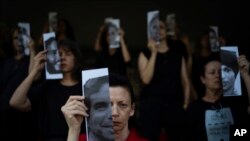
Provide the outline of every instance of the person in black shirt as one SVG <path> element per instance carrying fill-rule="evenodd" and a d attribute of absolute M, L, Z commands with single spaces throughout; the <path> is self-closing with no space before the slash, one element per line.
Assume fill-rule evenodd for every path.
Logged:
<path fill-rule="evenodd" d="M 41 51 L 33 58 L 34 62 L 29 75 L 25 79 L 18 87 L 11 98 L 10 103 L 11 106 L 18 110 L 25 112 L 25 111 L 36 110 L 38 111 L 40 132 L 41 137 L 45 140 L 62 141 L 66 140 L 68 128 L 63 116 L 60 110 L 62 105 L 66 102 L 70 95 L 82 95 L 81 81 L 79 80 L 80 76 L 82 67 L 81 62 L 81 54 L 78 47 L 75 42 L 69 39 L 65 39 L 60 41 L 58 45 L 61 62 L 61 69 L 64 77 L 60 80 L 47 80 L 39 82 L 34 82 L 37 78 L 37 77 L 44 67 L 44 65 L 46 58 L 46 51 Z M 82 130 L 83 132 L 86 130 Z"/>

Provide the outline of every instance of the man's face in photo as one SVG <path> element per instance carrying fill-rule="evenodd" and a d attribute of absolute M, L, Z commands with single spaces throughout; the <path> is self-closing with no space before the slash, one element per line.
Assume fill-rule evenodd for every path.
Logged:
<path fill-rule="evenodd" d="M 53 65 L 55 70 L 60 70 L 60 60 L 59 51 L 57 49 L 57 45 L 55 40 L 51 42 L 52 43 L 48 45 L 47 48 L 48 52 L 47 50 L 47 61 L 51 64 Z"/>
<path fill-rule="evenodd" d="M 104 83 L 101 87 L 99 91 L 95 93 L 91 94 L 90 94 L 89 98 L 90 102 L 90 111 L 88 121 L 90 131 L 94 134 L 93 135 L 102 140 L 114 140 L 114 133 L 112 119 L 112 113 L 110 100 L 109 93 L 109 87 L 108 83 Z"/>

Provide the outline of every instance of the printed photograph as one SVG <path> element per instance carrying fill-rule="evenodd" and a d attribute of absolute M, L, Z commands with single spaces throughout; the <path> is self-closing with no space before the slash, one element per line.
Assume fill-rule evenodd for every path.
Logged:
<path fill-rule="evenodd" d="M 220 48 L 221 64 L 221 72 L 223 91 L 223 96 L 241 96 L 242 94 L 241 87 L 241 83 L 239 70 L 238 65 L 238 59 L 237 59 L 239 56 L 238 47 L 236 46 L 224 46 Z"/>
<path fill-rule="evenodd" d="M 89 116 L 85 118 L 86 126 L 87 140 L 90 141 L 114 141 L 114 134 L 112 118 L 112 112 L 110 99 L 109 90 L 109 81 L 108 70 L 107 68 L 103 68 L 101 69 L 97 69 L 82 71 L 82 74 L 83 94 L 85 97 L 85 103 L 88 108 L 88 112 Z"/>
<path fill-rule="evenodd" d="M 218 26 L 210 26 L 209 29 L 209 37 L 210 47 L 212 52 L 218 52 L 220 51 L 219 36 Z"/>
<path fill-rule="evenodd" d="M 153 40 L 157 43 L 159 43 L 160 37 L 160 26 L 159 15 L 159 11 L 151 11 L 147 13 L 147 30 L 148 40 Z"/>
<path fill-rule="evenodd" d="M 58 13 L 56 12 L 50 12 L 48 15 L 49 27 L 49 31 L 52 32 L 56 32 L 57 30 L 58 15 Z"/>
<path fill-rule="evenodd" d="M 56 37 L 54 32 L 49 32 L 51 33 L 47 33 L 43 34 L 44 48 L 46 51 L 47 49 L 47 55 L 46 53 L 47 60 L 45 65 L 46 73 L 46 79 L 61 79 L 62 77 L 62 75 L 60 67 L 60 58 L 59 51 L 57 45 Z"/>
<path fill-rule="evenodd" d="M 28 46 L 30 39 L 30 23 L 19 22 L 18 25 L 19 31 L 20 29 L 19 42 L 23 49 L 23 51 L 25 55 L 29 55 L 30 53 L 29 47 Z"/>
<path fill-rule="evenodd" d="M 170 36 L 174 36 L 175 34 L 176 23 L 176 19 L 174 18 L 176 18 L 174 13 L 170 14 L 169 13 L 166 17 L 166 23 L 167 27 L 166 31 L 167 29 L 167 34 Z"/>
<path fill-rule="evenodd" d="M 108 32 L 109 48 L 119 48 L 120 46 L 120 38 L 119 34 L 120 24 L 120 20 L 118 19 L 113 19 L 109 18 L 111 19 L 106 19 L 106 23 L 108 27 Z"/>

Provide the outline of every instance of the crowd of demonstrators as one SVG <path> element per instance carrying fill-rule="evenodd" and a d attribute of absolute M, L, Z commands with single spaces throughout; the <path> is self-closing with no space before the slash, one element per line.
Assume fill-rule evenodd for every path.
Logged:
<path fill-rule="evenodd" d="M 114 124 L 114 141 L 135 140 L 148 141 L 165 140 L 173 141 L 192 140 L 212 140 L 216 138 L 229 140 L 229 129 L 234 126 L 247 124 L 250 113 L 250 81 L 248 56 L 240 55 L 237 61 L 230 65 L 222 63 L 228 61 L 230 57 L 219 59 L 222 52 L 212 53 L 207 31 L 199 40 L 195 51 L 188 35 L 184 33 L 173 38 L 168 36 L 166 31 L 167 25 L 159 19 L 156 33 L 159 40 L 149 40 L 146 47 L 141 49 L 137 57 L 132 59 L 125 35 L 125 31 L 121 28 L 115 28 L 106 23 L 99 28 L 93 49 L 97 54 L 92 68 L 108 68 L 110 75 L 109 79 L 110 85 L 109 103 L 112 110 L 110 121 Z M 93 116 L 89 111 L 90 105 L 82 95 L 83 87 L 81 81 L 81 71 L 85 69 L 82 57 L 83 52 L 77 42 L 73 28 L 68 20 L 60 18 L 57 23 L 57 27 L 55 39 L 58 49 L 59 67 L 63 79 L 45 80 L 45 63 L 49 62 L 48 56 L 55 55 L 44 48 L 45 43 L 42 35 L 38 40 L 31 38 L 28 46 L 30 50 L 30 56 L 25 55 L 23 47 L 20 43 L 20 30 L 16 27 L 10 30 L 1 25 L 0 40 L 0 130 L 0 137 L 13 141 L 19 139 L 31 141 L 35 140 L 56 141 L 86 140 L 86 133 L 84 117 Z M 229 78 L 235 80 L 235 70 L 240 70 L 242 85 L 242 96 L 224 97 L 222 84 L 225 73 L 221 75 L 221 71 L 226 71 L 234 76 Z M 128 76 L 127 69 L 133 61 L 138 62 L 135 69 L 141 82 L 139 94 L 134 94 L 128 78 L 133 79 L 133 76 Z M 209 116 L 217 115 L 225 118 L 222 122 L 228 119 L 228 124 L 223 127 L 224 134 L 216 136 L 211 132 L 213 121 L 207 120 Z M 118 48 L 111 48 L 114 36 L 119 36 L 120 40 Z M 45 23 L 43 33 L 49 33 L 49 24 Z M 226 45 L 226 39 L 219 37 L 220 45 Z M 103 91 L 102 86 L 92 85 L 91 88 Z M 134 123 L 129 125 L 132 118 Z M 134 95 L 138 96 L 135 101 Z"/>

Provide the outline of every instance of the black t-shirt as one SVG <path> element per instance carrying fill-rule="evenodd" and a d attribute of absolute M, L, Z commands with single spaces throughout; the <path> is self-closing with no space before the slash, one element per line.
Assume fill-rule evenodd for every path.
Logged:
<path fill-rule="evenodd" d="M 71 95 L 82 95 L 82 87 L 80 82 L 73 86 L 63 86 L 60 82 L 60 80 L 50 80 L 37 85 L 33 87 L 29 94 L 29 97 L 31 101 L 32 107 L 32 109 L 38 109 L 38 117 L 40 130 L 44 139 L 61 138 L 62 138 L 66 139 L 68 131 L 68 127 L 63 115 L 62 111 L 61 113 L 61 108 L 66 102 Z M 82 128 L 82 132 L 86 133 L 85 132 L 85 125 L 83 121 Z"/>
<path fill-rule="evenodd" d="M 187 110 L 188 128 L 188 132 L 189 140 L 192 141 L 206 141 L 207 139 L 205 123 L 205 114 L 206 110 L 211 110 L 223 108 L 230 108 L 233 117 L 234 123 L 234 125 L 243 125 L 247 123 L 246 120 L 246 107 L 243 105 L 238 105 L 239 101 L 241 100 L 240 97 L 223 97 L 218 100 L 214 103 L 206 102 L 205 101 L 201 99 L 197 100 L 190 104 Z"/>
<path fill-rule="evenodd" d="M 11 141 L 19 139 L 20 140 L 33 141 L 36 137 L 37 139 L 37 132 L 36 119 L 34 119 L 34 115 L 35 115 L 32 111 L 30 112 L 21 112 L 11 107 L 10 108 L 9 102 L 11 98 L 11 97 L 16 89 L 21 83 L 24 80 L 28 73 L 29 63 L 29 57 L 25 55 L 22 59 L 18 60 L 11 58 L 5 59 L 0 69 L 0 116 L 0 137 L 4 139 L 7 138 Z M 14 132 L 15 136 L 12 136 Z"/>

